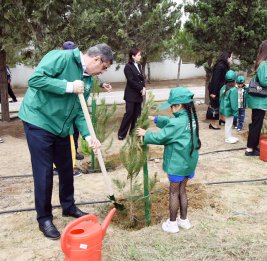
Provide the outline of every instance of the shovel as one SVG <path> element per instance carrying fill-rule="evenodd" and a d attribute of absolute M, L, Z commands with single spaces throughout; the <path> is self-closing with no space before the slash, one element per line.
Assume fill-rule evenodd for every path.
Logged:
<path fill-rule="evenodd" d="M 108 197 L 114 205 L 116 209 L 121 210 L 125 209 L 125 206 L 122 204 L 116 202 L 116 201 L 112 187 L 110 176 L 107 173 L 102 154 L 100 148 L 99 150 L 98 148 L 96 152 L 100 167 L 101 171 L 103 175 L 104 181 L 106 185 L 107 190 L 109 195 Z M 83 94 L 81 93 L 78 94 L 78 95 L 80 102 L 84 115 L 90 134 L 93 139 L 96 139 L 96 136 L 92 123 Z"/>

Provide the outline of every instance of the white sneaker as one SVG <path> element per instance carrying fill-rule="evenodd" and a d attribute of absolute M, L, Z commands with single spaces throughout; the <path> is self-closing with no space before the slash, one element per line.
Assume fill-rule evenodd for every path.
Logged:
<path fill-rule="evenodd" d="M 183 220 L 183 219 L 178 218 L 177 221 L 178 226 L 184 229 L 190 229 L 192 226 L 188 219 Z"/>
<path fill-rule="evenodd" d="M 177 222 L 178 221 L 171 221 L 168 219 L 167 221 L 163 222 L 162 227 L 162 229 L 166 232 L 171 233 L 175 233 L 179 232 L 179 228 Z"/>
<path fill-rule="evenodd" d="M 227 143 L 233 144 L 237 142 L 238 142 L 238 138 L 233 137 L 229 137 L 231 138 L 225 139 L 226 144 Z"/>

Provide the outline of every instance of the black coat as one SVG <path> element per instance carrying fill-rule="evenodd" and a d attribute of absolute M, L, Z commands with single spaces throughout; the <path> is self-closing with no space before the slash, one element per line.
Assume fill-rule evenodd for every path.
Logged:
<path fill-rule="evenodd" d="M 140 103 L 143 101 L 143 97 L 141 92 L 143 88 L 144 86 L 145 88 L 145 81 L 144 77 L 142 73 L 141 67 L 142 66 L 138 65 L 140 72 L 138 70 L 134 64 L 132 63 L 128 63 L 125 65 L 124 72 L 125 76 L 127 80 L 126 86 L 124 94 L 124 100 L 127 102 L 131 102 Z"/>
<path fill-rule="evenodd" d="M 220 90 L 225 82 L 225 75 L 228 70 L 229 70 L 229 66 L 227 62 L 221 61 L 214 66 L 212 77 L 212 78 L 209 85 L 209 90 L 210 94 L 215 94 L 217 98 L 218 96 L 219 98 Z"/>

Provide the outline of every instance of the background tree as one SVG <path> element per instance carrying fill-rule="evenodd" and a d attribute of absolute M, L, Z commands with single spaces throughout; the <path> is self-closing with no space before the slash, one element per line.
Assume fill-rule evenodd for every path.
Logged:
<path fill-rule="evenodd" d="M 142 60 L 143 74 L 145 71 L 145 67 L 148 62 L 159 60 L 163 52 L 165 51 L 164 40 L 171 38 L 176 28 L 180 28 L 181 8 L 175 1 L 167 0 L 146 0 L 142 1 L 134 0 L 132 1 L 112 1 L 112 5 L 108 8 L 114 17 L 108 19 L 113 19 L 113 31 L 109 27 L 102 33 L 108 36 L 108 41 L 117 53 L 117 61 L 121 61 L 125 62 L 129 49 L 135 46 L 139 47 L 142 51 Z"/>
<path fill-rule="evenodd" d="M 180 73 L 181 65 L 183 60 L 188 60 L 195 61 L 197 58 L 197 53 L 193 51 L 192 47 L 193 37 L 191 33 L 190 33 L 185 29 L 177 29 L 176 32 L 171 39 L 172 40 L 166 41 L 166 54 L 172 58 L 173 60 L 177 60 L 178 58 L 177 73 L 177 85 L 179 85 L 180 77 Z"/>
<path fill-rule="evenodd" d="M 4 77 L 5 72 L 6 60 L 10 64 L 21 62 L 25 64 L 33 65 L 37 63 L 43 55 L 46 52 L 59 46 L 61 47 L 64 38 L 61 33 L 63 28 L 66 26 L 69 13 L 70 13 L 70 5 L 73 1 L 67 0 L 63 2 L 54 0 L 44 2 L 40 0 L 33 1 L 25 0 L 12 1 L 8 0 L 1 1 L 0 10 L 1 15 L 0 18 L 0 60 L 1 94 L 2 120 L 9 120 L 8 104 L 7 87 L 7 83 Z"/>
<path fill-rule="evenodd" d="M 224 50 L 229 50 L 234 52 L 235 57 L 241 61 L 241 68 L 249 68 L 255 59 L 258 48 L 261 42 L 266 39 L 267 33 L 265 26 L 267 23 L 267 12 L 263 5 L 265 1 L 251 0 L 233 0 L 229 1 L 211 0 L 198 0 L 185 5 L 185 11 L 190 14 L 189 19 L 185 24 L 185 28 L 192 33 L 194 40 L 192 47 L 195 52 L 201 53 L 201 56 L 196 61 L 197 66 L 204 65 L 206 72 L 206 88 L 210 79 L 212 66 L 219 54 Z"/>

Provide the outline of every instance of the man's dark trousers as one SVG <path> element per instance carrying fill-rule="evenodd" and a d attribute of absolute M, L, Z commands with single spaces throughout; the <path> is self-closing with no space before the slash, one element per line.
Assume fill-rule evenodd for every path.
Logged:
<path fill-rule="evenodd" d="M 51 203 L 53 184 L 53 162 L 58 170 L 59 178 L 59 197 L 61 206 L 64 211 L 69 211 L 74 205 L 73 169 L 71 152 L 70 141 L 70 137 L 68 136 L 63 138 L 55 135 L 45 130 L 31 124 L 24 122 L 24 127 L 27 140 L 31 156 L 34 183 L 35 205 L 37 213 L 37 219 L 40 224 L 47 220 L 53 220 Z"/>

